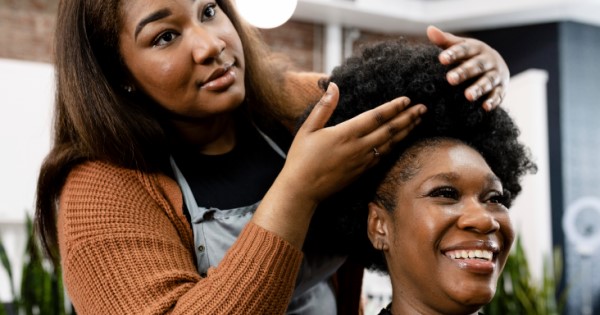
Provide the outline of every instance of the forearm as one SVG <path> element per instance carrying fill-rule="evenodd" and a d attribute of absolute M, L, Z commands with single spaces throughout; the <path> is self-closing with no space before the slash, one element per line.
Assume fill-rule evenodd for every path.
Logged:
<path fill-rule="evenodd" d="M 271 187 L 261 202 L 253 217 L 252 222 L 261 227 L 276 234 L 297 248 L 302 248 L 312 216 L 317 206 L 317 202 L 308 198 L 303 198 L 296 188 L 304 184 L 291 182 L 284 176 L 285 169 Z"/>
<path fill-rule="evenodd" d="M 58 219 L 59 240 L 65 285 L 78 314 L 221 314 L 244 313 L 248 310 L 256 314 L 281 314 L 287 308 L 302 258 L 301 251 L 277 235 L 251 223 L 244 229 L 218 266 L 209 270 L 207 277 L 200 278 L 194 260 L 194 244 L 185 219 L 173 214 L 182 206 L 180 196 L 164 195 L 165 191 L 178 190 L 176 183 L 160 187 L 153 184 L 153 176 L 135 175 L 134 171 L 125 171 L 96 164 L 81 167 L 73 171 L 63 191 Z"/>
<path fill-rule="evenodd" d="M 65 283 L 78 314 L 245 314 L 283 314 L 292 294 L 302 255 L 300 251 L 275 235 L 250 223 L 217 268 L 210 269 L 206 278 L 200 278 L 195 270 L 191 257 L 185 257 L 180 246 L 174 243 L 143 240 L 137 241 L 120 236 L 101 242 L 91 240 L 79 243 L 64 256 L 63 265 Z M 122 259 L 114 259 L 116 253 L 124 254 Z M 130 254 L 122 252 L 121 248 L 129 248 Z"/>

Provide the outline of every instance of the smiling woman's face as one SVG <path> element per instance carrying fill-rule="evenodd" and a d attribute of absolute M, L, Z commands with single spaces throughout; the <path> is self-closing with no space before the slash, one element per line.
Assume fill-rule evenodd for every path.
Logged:
<path fill-rule="evenodd" d="M 199 118 L 230 111 L 240 105 L 245 96 L 244 77 L 244 54 L 239 36 L 228 17 L 218 6 L 215 1 L 203 0 L 127 0 L 122 3 L 122 26 L 119 38 L 121 54 L 132 77 L 132 82 L 136 89 L 144 92 L 166 109 L 178 115 Z"/>
<path fill-rule="evenodd" d="M 393 309 L 400 314 L 416 312 L 448 314 L 452 313 L 467 314 L 474 312 L 493 298 L 498 278 L 505 263 L 514 238 L 514 232 L 507 208 L 503 204 L 502 185 L 480 154 L 467 145 L 452 140 L 443 140 L 435 145 L 414 150 L 415 158 L 411 162 L 398 164 L 390 172 L 397 175 L 406 164 L 416 168 L 408 180 L 398 181 L 393 185 L 388 184 L 388 192 L 395 196 L 396 207 L 390 212 L 375 203 L 370 203 L 369 218 L 369 236 L 375 247 L 384 250 L 394 292 Z"/>

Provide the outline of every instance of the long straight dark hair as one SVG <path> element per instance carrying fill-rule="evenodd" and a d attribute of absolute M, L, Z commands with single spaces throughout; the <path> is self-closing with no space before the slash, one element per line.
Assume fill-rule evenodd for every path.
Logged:
<path fill-rule="evenodd" d="M 123 78 L 128 75 L 119 52 L 119 36 L 121 21 L 122 0 L 61 0 L 59 4 L 55 37 L 55 52 L 56 90 L 53 129 L 53 145 L 41 167 L 37 185 L 35 226 L 45 251 L 54 263 L 58 263 L 56 218 L 60 194 L 69 173 L 75 166 L 86 161 L 96 160 L 146 172 L 159 172 L 168 162 L 169 148 L 164 128 L 148 98 L 125 92 Z M 260 32 L 247 24 L 238 17 L 230 0 L 217 0 L 218 5 L 229 17 L 238 32 L 244 48 L 246 65 L 246 104 L 262 114 L 272 115 L 273 119 L 286 114 L 282 95 L 276 85 L 281 81 L 286 65 L 282 62 L 271 62 L 266 57 L 270 52 L 262 40 Z"/>

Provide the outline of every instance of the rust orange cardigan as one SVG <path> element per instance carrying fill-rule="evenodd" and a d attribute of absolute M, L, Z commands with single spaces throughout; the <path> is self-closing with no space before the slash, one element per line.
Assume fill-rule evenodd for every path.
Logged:
<path fill-rule="evenodd" d="M 176 182 L 164 174 L 150 174 L 98 162 L 88 162 L 76 167 L 69 175 L 61 194 L 58 216 L 59 245 L 64 281 L 69 296 L 78 314 L 284 314 L 292 293 L 303 255 L 301 251 L 276 235 L 250 222 L 220 264 L 210 270 L 205 278 L 200 277 L 195 267 L 193 233 L 183 212 L 182 195 Z M 358 314 L 362 272 L 361 268 L 348 263 L 340 269 L 336 279 L 339 314 Z M 287 79 L 286 88 L 300 97 L 297 102 L 306 103 L 319 98 L 322 93 L 317 87 L 316 80 L 320 75 L 301 75 Z"/>

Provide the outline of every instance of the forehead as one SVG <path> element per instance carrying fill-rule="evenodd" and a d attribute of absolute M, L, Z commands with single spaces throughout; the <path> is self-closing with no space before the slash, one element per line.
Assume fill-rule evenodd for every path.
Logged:
<path fill-rule="evenodd" d="M 202 2 L 206 2 L 206 0 L 130 0 L 121 0 L 120 13 L 123 21 L 128 22 L 134 22 L 134 23 L 149 13 L 166 8 L 173 10 L 187 10 L 191 12 L 192 9 L 196 7 Z"/>
<path fill-rule="evenodd" d="M 398 161 L 394 168 L 394 172 L 403 177 L 405 181 L 419 175 L 423 176 L 427 176 L 433 173 L 448 172 L 453 172 L 459 170 L 471 170 L 476 169 L 486 172 L 492 172 L 489 166 L 481 154 L 471 147 L 455 139 L 433 139 L 418 143 L 407 149 Z"/>

